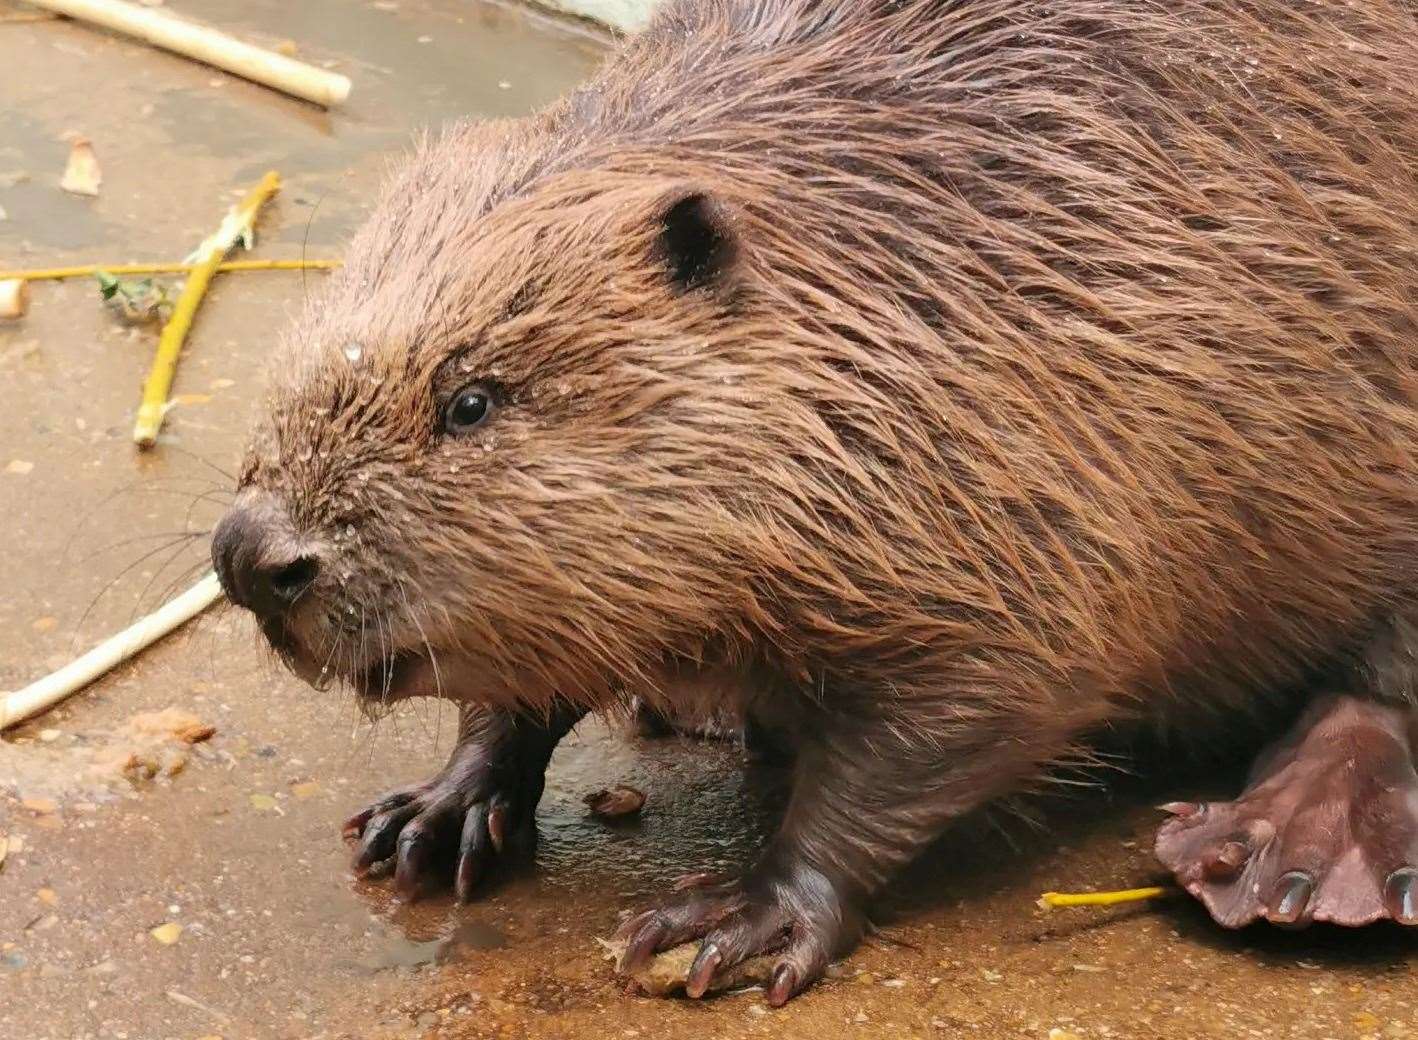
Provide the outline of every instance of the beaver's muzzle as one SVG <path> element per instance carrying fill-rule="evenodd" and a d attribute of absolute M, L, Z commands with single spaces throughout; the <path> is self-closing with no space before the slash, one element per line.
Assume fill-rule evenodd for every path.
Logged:
<path fill-rule="evenodd" d="M 266 493 L 249 489 L 242 493 L 217 526 L 212 543 L 213 564 L 227 597 L 235 604 L 251 610 L 267 630 L 284 626 L 301 595 L 313 584 L 319 573 L 320 562 L 317 556 L 302 547 L 279 505 Z"/>

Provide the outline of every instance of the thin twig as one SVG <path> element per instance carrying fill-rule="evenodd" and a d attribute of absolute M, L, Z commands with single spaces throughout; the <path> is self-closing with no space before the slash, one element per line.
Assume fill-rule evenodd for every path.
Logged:
<path fill-rule="evenodd" d="M 130 275 L 164 273 L 187 273 L 197 270 L 199 264 L 175 262 L 154 263 L 96 264 L 53 268 L 0 270 L 0 280 L 16 279 L 26 281 L 67 279 L 92 276 L 102 271 L 115 275 Z M 285 259 L 224 261 L 216 266 L 216 272 L 280 270 L 324 270 L 340 267 L 340 260 L 286 260 Z"/>

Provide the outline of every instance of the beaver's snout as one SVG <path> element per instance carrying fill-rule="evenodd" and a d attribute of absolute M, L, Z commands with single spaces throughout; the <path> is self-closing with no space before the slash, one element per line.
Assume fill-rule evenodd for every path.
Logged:
<path fill-rule="evenodd" d="M 284 624 L 297 601 L 314 582 L 320 571 L 320 559 L 298 543 L 278 506 L 267 496 L 248 492 L 241 496 L 220 522 L 214 534 L 212 545 L 213 563 L 227 597 L 235 604 L 253 611 L 266 629 Z"/>

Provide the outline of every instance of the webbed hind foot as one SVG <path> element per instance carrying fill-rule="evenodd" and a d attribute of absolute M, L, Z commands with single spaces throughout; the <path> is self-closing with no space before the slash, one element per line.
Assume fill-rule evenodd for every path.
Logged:
<path fill-rule="evenodd" d="M 1156 855 L 1186 890 L 1201 900 L 1219 923 L 1235 929 L 1260 919 L 1295 928 L 1316 921 L 1356 927 L 1387 918 L 1406 924 L 1418 924 L 1418 778 L 1413 757 L 1414 711 L 1344 696 L 1317 703 L 1284 740 L 1267 751 L 1257 763 L 1248 787 L 1234 802 L 1176 803 L 1164 807 L 1174 815 L 1157 832 Z"/>

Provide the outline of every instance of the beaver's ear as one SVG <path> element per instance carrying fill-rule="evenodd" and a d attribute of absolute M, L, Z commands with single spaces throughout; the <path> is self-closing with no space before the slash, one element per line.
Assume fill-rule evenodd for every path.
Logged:
<path fill-rule="evenodd" d="M 722 284 L 730 274 L 737 260 L 739 251 L 731 214 L 727 207 L 702 190 L 682 190 L 665 197 L 660 210 L 655 259 L 666 268 L 674 285 L 683 292 Z"/>

